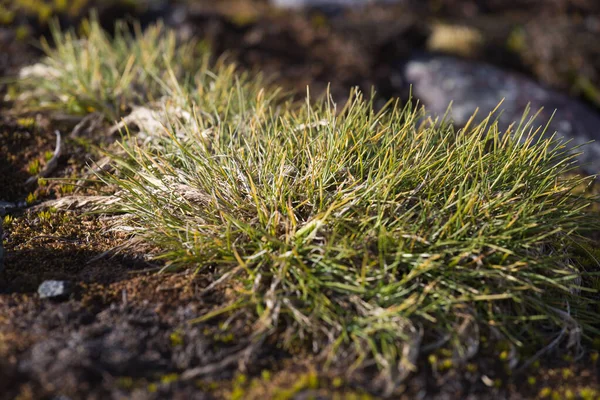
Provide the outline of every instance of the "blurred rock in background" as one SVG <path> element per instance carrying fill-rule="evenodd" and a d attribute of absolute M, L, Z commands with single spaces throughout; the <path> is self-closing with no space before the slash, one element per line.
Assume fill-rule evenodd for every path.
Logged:
<path fill-rule="evenodd" d="M 499 129 L 503 131 L 515 122 L 513 132 L 527 107 L 531 109 L 529 117 L 542 109 L 533 125 L 534 129 L 545 124 L 551 119 L 546 132 L 546 138 L 556 132 L 558 136 L 570 141 L 568 147 L 573 148 L 600 139 L 600 115 L 590 107 L 561 93 L 543 86 L 519 74 L 505 71 L 492 65 L 445 56 L 421 55 L 408 60 L 399 68 L 401 76 L 399 80 L 411 86 L 413 95 L 422 102 L 432 115 L 444 115 L 452 102 L 448 116 L 458 126 L 464 126 L 478 109 L 476 122 L 482 121 L 502 102 L 500 107 L 501 113 L 497 113 Z M 582 153 L 579 157 L 584 170 L 591 174 L 600 173 L 600 143 L 595 142 L 575 150 Z"/>

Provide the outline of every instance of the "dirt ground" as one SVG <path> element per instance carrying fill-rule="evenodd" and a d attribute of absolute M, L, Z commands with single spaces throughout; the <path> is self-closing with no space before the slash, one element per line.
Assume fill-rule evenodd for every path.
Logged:
<path fill-rule="evenodd" d="M 10 212 L 4 224 L 5 272 L 0 275 L 0 399 L 208 398 L 319 398 L 377 398 L 382 394 L 374 389 L 372 370 L 349 377 L 341 371 L 323 369 L 323 363 L 306 349 L 287 353 L 265 340 L 248 353 L 251 324 L 242 313 L 208 322 L 194 322 L 232 295 L 226 291 L 203 291 L 210 282 L 210 271 L 156 274 L 161 265 L 147 256 L 157 249 L 138 247 L 134 250 L 120 247 L 125 237 L 110 231 L 110 217 L 27 206 Z M 317 10 L 301 12 L 276 11 L 261 1 L 187 2 L 178 15 L 169 7 L 149 10 L 127 9 L 119 4 L 101 8 L 100 17 L 106 26 L 127 11 L 147 22 L 161 16 L 172 22 L 181 37 L 197 36 L 206 40 L 217 54 L 226 53 L 243 68 L 259 70 L 289 91 L 322 93 L 330 83 L 333 96 L 342 101 L 351 87 L 376 88 L 382 100 L 404 93 L 406 89 L 392 80 L 394 65 L 414 52 L 432 50 L 431 36 L 442 23 L 467 28 L 455 31 L 448 42 L 432 49 L 490 62 L 507 69 L 516 70 L 595 106 L 600 105 L 600 49 L 594 41 L 600 28 L 600 7 L 596 1 L 520 1 L 400 1 L 398 5 L 371 7 L 365 10 Z M 582 357 L 576 360 L 561 348 L 517 374 L 508 368 L 509 359 L 488 356 L 504 343 L 489 343 L 483 346 L 480 356 L 465 365 L 439 364 L 434 360 L 445 354 L 424 355 L 417 372 L 393 394 L 392 398 L 480 399 L 497 398 L 600 399 L 598 343 L 588 343 Z M 93 188 L 80 189 L 65 181 L 51 181 L 42 186 L 24 184 L 35 170 L 43 167 L 54 148 L 54 130 L 69 133 L 79 120 L 55 114 L 22 113 L 5 102 L 0 107 L 0 201 L 27 201 L 30 206 L 59 197 L 94 194 Z M 14 76 L 20 66 L 35 62 L 42 54 L 30 43 L 39 35 L 47 34 L 47 26 L 34 15 L 23 14 L 0 28 L 0 77 Z M 106 145 L 114 137 L 67 138 L 54 178 L 78 177 L 97 156 L 91 145 Z M 75 287 L 68 300 L 57 302 L 40 299 L 36 292 L 40 283 L 49 279 L 70 280 Z M 63 22 L 76 25 L 79 17 L 63 16 Z M 0 86 L 0 97 L 10 88 L 10 81 Z"/>

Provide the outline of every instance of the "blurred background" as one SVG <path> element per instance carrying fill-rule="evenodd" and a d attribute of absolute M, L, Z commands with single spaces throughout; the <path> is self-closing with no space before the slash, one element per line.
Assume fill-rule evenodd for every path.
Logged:
<path fill-rule="evenodd" d="M 34 46 L 39 37 L 49 35 L 49 21 L 57 18 L 62 25 L 81 29 L 82 20 L 95 8 L 104 27 L 109 31 L 116 20 L 126 18 L 148 24 L 159 19 L 175 29 L 182 40 L 195 36 L 202 39 L 217 57 L 224 54 L 242 68 L 257 70 L 287 89 L 303 93 L 310 84 L 312 94 L 324 93 L 329 83 L 334 97 L 342 101 L 354 85 L 369 93 L 374 87 L 382 102 L 392 97 L 408 98 L 409 90 L 434 113 L 441 114 L 453 100 L 452 117 L 458 125 L 462 125 L 477 107 L 486 112 L 504 98 L 502 123 L 506 124 L 519 119 L 528 102 L 534 110 L 545 107 L 542 117 L 550 117 L 555 108 L 559 110 L 550 128 L 581 143 L 600 138 L 596 128 L 600 125 L 600 2 L 595 0 L 213 0 L 181 1 L 1 0 L 0 5 L 0 75 L 12 75 L 22 65 L 34 62 L 42 53 Z M 590 156 L 595 159 L 600 153 L 590 150 Z M 600 170 L 599 165 L 591 168 L 592 173 Z"/>

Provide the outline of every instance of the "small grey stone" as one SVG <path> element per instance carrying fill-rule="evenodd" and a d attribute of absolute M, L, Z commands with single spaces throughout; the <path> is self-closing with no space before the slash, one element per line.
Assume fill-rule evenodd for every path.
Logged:
<path fill-rule="evenodd" d="M 71 293 L 73 288 L 71 283 L 67 281 L 53 280 L 46 280 L 39 286 L 38 291 L 39 296 L 43 299 L 46 298 L 56 300 L 62 300 L 68 298 Z"/>
<path fill-rule="evenodd" d="M 3 209 L 9 209 L 16 208 L 17 206 L 15 203 L 2 200 L 0 200 L 0 208 Z"/>

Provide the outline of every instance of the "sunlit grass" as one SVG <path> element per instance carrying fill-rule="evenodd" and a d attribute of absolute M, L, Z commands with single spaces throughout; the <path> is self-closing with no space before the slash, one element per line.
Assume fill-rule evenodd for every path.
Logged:
<path fill-rule="evenodd" d="M 142 105 L 159 99 L 164 93 L 159 81 L 172 74 L 183 81 L 198 70 L 206 67 L 207 57 L 197 43 L 177 43 L 174 32 L 168 31 L 160 24 L 151 27 L 142 32 L 140 26 L 134 26 L 133 34 L 124 22 L 117 22 L 114 35 L 105 32 L 96 19 L 92 18 L 84 23 L 86 35 L 78 36 L 73 30 L 63 31 L 56 22 L 52 24 L 52 45 L 42 38 L 41 46 L 47 56 L 41 62 L 32 67 L 22 70 L 21 77 L 17 84 L 17 91 L 30 107 L 42 109 L 56 109 L 74 114 L 84 114 L 97 111 L 103 113 L 109 121 L 114 121 L 127 113 L 133 105 Z"/>
<path fill-rule="evenodd" d="M 130 214 L 129 225 L 135 235 L 160 246 L 167 269 L 190 268 L 212 274 L 213 283 L 207 290 L 228 289 L 230 300 L 197 321 L 241 312 L 255 319 L 253 340 L 268 338 L 290 351 L 305 349 L 326 356 L 327 365 L 343 366 L 349 372 L 376 365 L 389 390 L 413 371 L 418 355 L 438 346 L 450 345 L 463 361 L 477 353 L 481 334 L 492 334 L 522 348 L 538 349 L 557 338 L 596 334 L 597 318 L 588 298 L 585 269 L 574 256 L 586 242 L 580 235 L 595 223 L 585 211 L 590 202 L 575 189 L 591 181 L 570 173 L 575 159 L 559 140 L 539 140 L 533 119 L 525 116 L 507 132 L 499 132 L 493 116 L 458 131 L 444 121 L 427 119 L 423 110 L 392 102 L 378 111 L 355 90 L 346 104 L 337 106 L 329 97 L 317 101 L 307 96 L 305 104 L 291 103 L 250 75 L 238 75 L 234 67 L 223 64 L 189 71 L 172 69 L 173 57 L 153 57 L 155 46 L 171 49 L 171 42 L 151 37 L 157 27 L 135 37 L 122 33 L 112 42 L 97 32 L 82 41 L 71 34 L 55 33 L 56 49 L 49 48 L 45 66 L 75 65 L 76 84 L 62 76 L 50 82 L 40 82 L 50 104 L 84 112 L 91 107 L 114 117 L 123 109 L 162 97 L 153 114 L 164 125 L 144 137 L 124 134 L 121 154 L 112 154 L 114 172 L 100 177 L 117 190 L 120 201 L 104 211 Z M 85 60 L 94 51 L 105 55 L 106 60 Z M 124 53 L 132 54 L 130 61 L 122 61 Z"/>
<path fill-rule="evenodd" d="M 581 271 L 569 253 L 589 221 L 584 210 L 588 202 L 572 191 L 586 178 L 560 178 L 573 161 L 557 142 L 543 141 L 536 144 L 525 119 L 514 136 L 501 134 L 492 121 L 457 132 L 449 124 L 426 122 L 419 125 L 421 111 L 393 105 L 378 113 L 356 92 L 341 111 L 332 101 L 308 102 L 305 108 L 277 111 L 258 93 L 232 87 L 233 99 L 247 102 L 240 115 L 196 116 L 193 123 L 173 121 L 167 132 L 175 132 L 140 148 L 132 138 L 122 143 L 128 156 L 116 160 L 118 172 L 107 180 L 119 187 L 120 211 L 134 215 L 138 234 L 163 247 L 170 266 L 214 271 L 214 279 L 236 291 L 235 300 L 207 317 L 242 309 L 255 314 L 257 333 L 275 337 L 288 349 L 303 343 L 328 354 L 329 362 L 346 363 L 350 369 L 376 364 L 391 383 L 405 377 L 418 357 L 420 346 L 458 339 L 456 347 L 477 345 L 482 327 L 491 328 L 518 346 L 538 345 L 563 329 L 588 331 L 596 318 L 587 311 L 587 302 L 580 292 Z M 460 329 L 470 325 L 467 334 Z"/>

